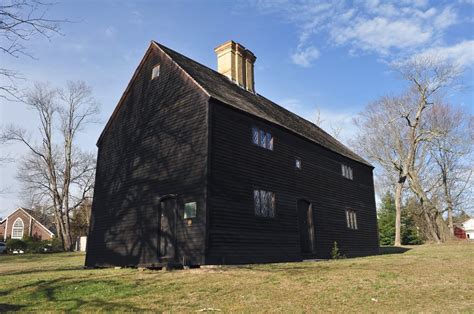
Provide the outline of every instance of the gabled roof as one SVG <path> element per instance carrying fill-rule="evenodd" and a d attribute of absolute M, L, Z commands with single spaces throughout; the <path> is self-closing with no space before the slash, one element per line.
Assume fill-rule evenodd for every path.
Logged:
<path fill-rule="evenodd" d="M 278 125 L 318 144 L 334 152 L 356 161 L 372 167 L 371 164 L 353 152 L 348 148 L 319 127 L 307 120 L 291 112 L 259 94 L 255 94 L 245 90 L 232 82 L 225 76 L 159 43 L 152 41 L 156 45 L 176 63 L 203 89 L 213 98 L 233 107 Z"/>
<path fill-rule="evenodd" d="M 271 122 L 341 155 L 366 165 L 373 167 L 370 163 L 352 151 L 319 127 L 313 123 L 291 112 L 259 94 L 255 94 L 245 90 L 232 82 L 225 76 L 153 40 L 145 55 L 140 63 L 99 138 L 97 144 L 99 144 L 113 121 L 124 101 L 133 82 L 140 71 L 146 58 L 150 52 L 152 46 L 157 47 L 163 52 L 208 96 L 237 109 Z"/>
<path fill-rule="evenodd" d="M 54 232 L 50 229 L 55 229 L 55 228 L 51 221 L 48 221 L 38 213 L 32 210 L 21 207 L 19 207 L 4 218 L 0 223 L 2 223 L 7 220 L 10 216 L 19 210 L 21 210 L 24 212 L 33 219 L 42 227 L 53 236 Z M 44 226 L 47 225 L 48 227 Z"/>

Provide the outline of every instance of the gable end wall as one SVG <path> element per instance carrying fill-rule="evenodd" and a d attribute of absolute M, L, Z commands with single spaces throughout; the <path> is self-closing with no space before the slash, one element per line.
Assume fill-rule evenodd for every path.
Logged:
<path fill-rule="evenodd" d="M 205 189 L 207 148 L 207 95 L 171 60 L 157 46 L 151 45 L 151 50 L 144 61 L 115 115 L 99 143 L 98 160 L 86 266 L 139 265 L 151 265 L 159 263 L 159 228 L 158 221 L 159 209 L 158 198 L 167 194 L 178 194 L 177 230 L 178 252 L 178 260 L 196 264 L 203 263 L 206 215 Z M 183 219 L 183 207 L 185 202 L 197 202 L 197 217 L 188 222 Z M 152 67 L 160 63 L 160 77 L 151 80 Z"/>

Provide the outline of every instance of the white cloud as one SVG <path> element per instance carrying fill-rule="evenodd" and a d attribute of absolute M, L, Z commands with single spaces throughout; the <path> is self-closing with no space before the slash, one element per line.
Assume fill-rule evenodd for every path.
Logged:
<path fill-rule="evenodd" d="M 288 21 L 295 24 L 298 29 L 298 43 L 292 57 L 294 63 L 303 66 L 308 66 L 319 57 L 320 53 L 312 44 L 317 40 L 325 40 L 329 45 L 344 46 L 351 53 L 361 52 L 378 54 L 392 60 L 411 55 L 423 50 L 443 43 L 446 30 L 455 24 L 460 22 L 455 4 L 442 4 L 430 5 L 427 0 L 356 0 L 350 3 L 342 0 L 337 0 L 330 2 L 319 0 L 281 0 L 277 1 L 261 0 L 255 5 L 265 14 L 279 14 Z M 321 45 L 325 46 L 326 42 Z"/>
<path fill-rule="evenodd" d="M 349 43 L 354 47 L 364 50 L 375 51 L 382 54 L 388 53 L 391 49 L 395 48 L 400 49 L 417 46 L 427 42 L 432 36 L 431 30 L 425 30 L 419 25 L 409 20 L 400 19 L 392 21 L 386 18 L 381 17 L 377 17 L 369 20 L 363 19 L 359 20 L 356 24 L 343 28 L 336 28 L 330 33 L 336 44 L 344 44 Z"/>
<path fill-rule="evenodd" d="M 313 46 L 308 46 L 310 47 L 302 48 L 298 48 L 298 50 L 291 55 L 292 62 L 298 65 L 303 67 L 307 67 L 311 66 L 312 62 L 317 59 L 319 58 L 320 54 L 319 50 Z"/>
<path fill-rule="evenodd" d="M 435 17 L 434 22 L 435 26 L 439 29 L 443 29 L 448 27 L 456 23 L 457 17 L 457 15 L 451 7 L 446 7 L 439 15 Z"/>
<path fill-rule="evenodd" d="M 465 40 L 461 42 L 450 46 L 438 46 L 429 48 L 418 54 L 417 56 L 432 56 L 441 61 L 447 60 L 455 63 L 461 66 L 469 66 L 474 65 L 474 40 Z"/>

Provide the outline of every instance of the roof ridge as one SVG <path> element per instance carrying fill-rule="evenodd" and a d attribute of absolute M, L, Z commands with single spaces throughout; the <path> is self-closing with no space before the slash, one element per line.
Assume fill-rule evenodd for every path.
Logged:
<path fill-rule="evenodd" d="M 233 107 L 278 125 L 323 147 L 338 154 L 357 162 L 373 167 L 370 163 L 346 146 L 323 129 L 312 122 L 298 115 L 260 94 L 247 91 L 231 81 L 224 75 L 209 67 L 155 41 L 152 41 L 159 47 L 186 73 L 213 98 Z M 280 117 L 271 113 L 272 108 L 280 112 Z"/>

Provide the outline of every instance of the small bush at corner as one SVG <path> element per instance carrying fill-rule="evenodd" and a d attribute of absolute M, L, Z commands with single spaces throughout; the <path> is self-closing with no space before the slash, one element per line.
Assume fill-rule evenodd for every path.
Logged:
<path fill-rule="evenodd" d="M 341 259 L 346 258 L 346 256 L 341 254 L 340 250 L 339 250 L 337 242 L 335 240 L 334 245 L 331 251 L 331 258 L 334 259 Z"/>

